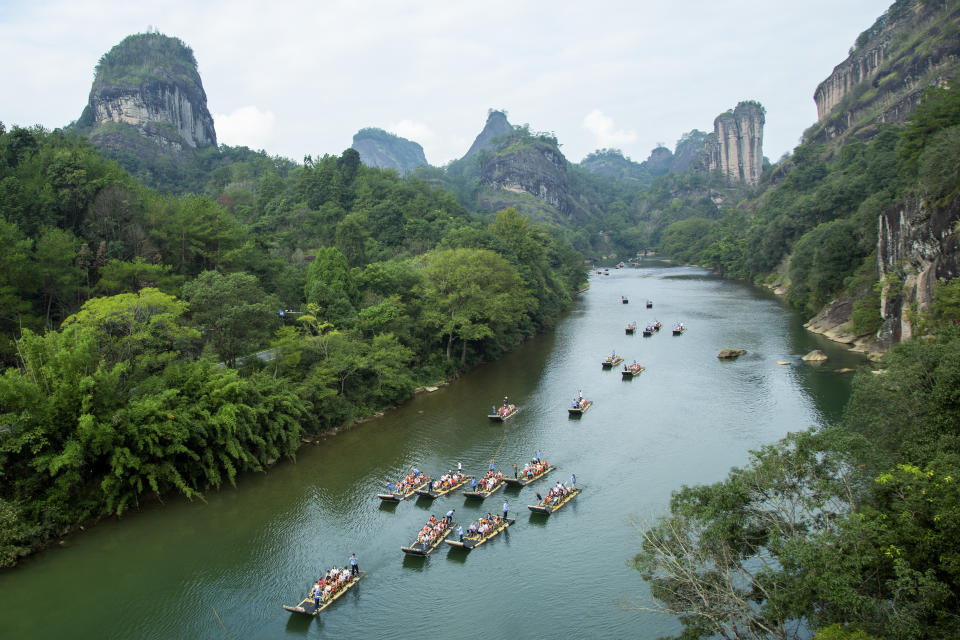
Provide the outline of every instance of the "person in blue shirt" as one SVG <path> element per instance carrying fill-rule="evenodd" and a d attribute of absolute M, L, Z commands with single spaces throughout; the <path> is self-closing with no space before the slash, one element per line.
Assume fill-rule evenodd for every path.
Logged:
<path fill-rule="evenodd" d="M 506 520 L 508 516 L 509 507 L 509 503 L 506 499 L 503 505 L 503 519 Z"/>
<path fill-rule="evenodd" d="M 455 512 L 455 509 L 450 509 L 446 514 L 447 521 L 448 525 L 452 524 L 453 517 Z"/>
<path fill-rule="evenodd" d="M 458 524 L 457 533 L 459 537 L 459 540 L 462 544 L 463 540 L 463 531 L 462 526 Z"/>
<path fill-rule="evenodd" d="M 535 454 L 535 459 L 538 463 L 541 459 L 541 453 L 539 449 L 536 449 Z"/>
<path fill-rule="evenodd" d="M 576 478 L 575 474 L 572 474 L 570 482 L 571 486 L 571 488 L 575 488 L 576 482 Z"/>
<path fill-rule="evenodd" d="M 355 576 L 359 575 L 358 560 L 355 553 L 352 553 L 349 561 L 351 566 L 351 576 Z"/>
<path fill-rule="evenodd" d="M 494 472 L 495 470 L 494 460 L 492 459 L 491 459 L 489 467 L 490 472 Z"/>
<path fill-rule="evenodd" d="M 477 485 L 477 481 L 476 478 L 472 478 L 471 483 L 472 490 L 476 490 Z"/>

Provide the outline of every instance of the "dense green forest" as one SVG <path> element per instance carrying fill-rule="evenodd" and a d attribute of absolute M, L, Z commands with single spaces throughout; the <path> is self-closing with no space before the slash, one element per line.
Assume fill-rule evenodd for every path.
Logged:
<path fill-rule="evenodd" d="M 262 154 L 236 153 L 229 164 L 220 156 L 201 194 L 171 195 L 143 187 L 112 161 L 104 160 L 77 133 L 16 127 L 0 131 L 0 355 L 4 368 L 0 390 L 0 565 L 12 564 L 21 553 L 85 520 L 123 512 L 144 500 L 177 492 L 189 498 L 294 455 L 303 434 L 321 432 L 409 398 L 417 386 L 450 376 L 479 361 L 495 358 L 538 330 L 551 326 L 585 280 L 581 256 L 565 240 L 507 209 L 486 217 L 468 212 L 453 195 L 420 179 L 399 179 L 394 172 L 363 167 L 356 152 L 306 159 L 303 165 L 274 161 Z M 243 357 L 266 348 L 264 357 Z"/>

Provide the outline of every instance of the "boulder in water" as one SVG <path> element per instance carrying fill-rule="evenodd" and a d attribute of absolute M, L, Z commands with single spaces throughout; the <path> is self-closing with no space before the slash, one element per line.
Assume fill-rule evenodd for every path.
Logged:
<path fill-rule="evenodd" d="M 735 359 L 740 356 L 746 353 L 746 350 L 742 349 L 738 349 L 726 348 L 728 349 L 723 349 L 719 352 L 717 357 L 720 359 Z"/>
<path fill-rule="evenodd" d="M 808 355 L 803 356 L 802 360 L 808 362 L 821 362 L 825 361 L 829 358 L 825 353 L 820 350 L 814 350 L 807 354 Z"/>

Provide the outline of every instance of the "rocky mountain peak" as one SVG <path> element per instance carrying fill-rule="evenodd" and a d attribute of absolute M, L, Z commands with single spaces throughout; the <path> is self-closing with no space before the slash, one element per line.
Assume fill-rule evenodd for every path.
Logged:
<path fill-rule="evenodd" d="M 86 107 L 76 125 L 77 129 L 89 136 L 94 145 L 122 156 L 130 154 L 139 157 L 155 157 L 157 153 L 175 154 L 217 144 L 215 129 L 192 50 L 179 39 L 152 32 L 128 36 L 100 59 Z M 129 136 L 132 128 L 139 136 Z"/>
<path fill-rule="evenodd" d="M 408 173 L 420 166 L 428 165 L 422 146 L 416 142 L 403 138 L 379 128 L 363 128 L 353 136 L 351 147 L 359 153 L 361 161 L 367 166 L 385 169 L 394 169 L 401 175 Z"/>
<path fill-rule="evenodd" d="M 488 117 L 484 127 L 471 146 L 465 155 L 464 159 L 474 156 L 483 149 L 490 150 L 495 147 L 494 140 L 509 134 L 513 131 L 513 126 L 510 124 L 504 111 L 491 109 L 488 113 Z"/>

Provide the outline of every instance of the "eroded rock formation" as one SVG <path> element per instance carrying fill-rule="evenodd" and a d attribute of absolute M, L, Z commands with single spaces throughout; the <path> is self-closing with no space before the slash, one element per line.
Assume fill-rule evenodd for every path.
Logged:
<path fill-rule="evenodd" d="M 360 159 L 365 165 L 385 169 L 394 169 L 401 175 L 411 172 L 417 167 L 428 165 L 421 145 L 413 141 L 406 139 L 376 128 L 366 128 L 361 130 L 353 136 L 352 146 L 360 155 Z"/>
<path fill-rule="evenodd" d="M 751 100 L 739 103 L 735 109 L 719 115 L 714 122 L 714 132 L 706 137 L 706 142 L 710 155 L 709 167 L 710 171 L 718 169 L 731 182 L 744 182 L 750 185 L 757 185 L 763 169 L 763 158 L 762 149 L 765 114 L 763 107 L 758 103 Z"/>

